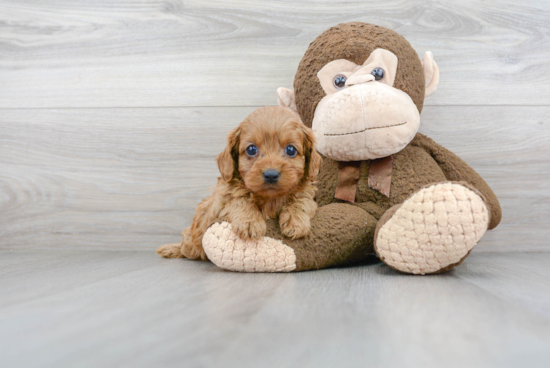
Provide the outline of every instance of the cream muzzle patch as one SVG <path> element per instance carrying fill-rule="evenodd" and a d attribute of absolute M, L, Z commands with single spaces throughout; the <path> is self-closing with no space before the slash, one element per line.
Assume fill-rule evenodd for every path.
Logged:
<path fill-rule="evenodd" d="M 418 109 L 408 94 L 393 87 L 396 74 L 398 61 L 396 56 L 388 50 L 375 49 L 362 66 L 345 59 L 335 60 L 325 65 L 317 74 L 322 87 L 327 94 L 317 105 L 312 126 L 318 142 L 317 150 L 326 156 L 338 161 L 353 161 L 377 159 L 399 152 L 413 139 L 419 127 L 420 119 Z"/>

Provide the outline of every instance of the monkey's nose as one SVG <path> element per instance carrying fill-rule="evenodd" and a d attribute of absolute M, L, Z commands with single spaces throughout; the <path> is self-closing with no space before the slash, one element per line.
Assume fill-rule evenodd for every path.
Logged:
<path fill-rule="evenodd" d="M 277 182 L 280 176 L 280 172 L 277 170 L 273 169 L 269 169 L 263 172 L 263 177 L 266 183 L 272 184 Z"/>
<path fill-rule="evenodd" d="M 368 73 L 366 74 L 361 74 L 357 75 L 355 74 L 349 77 L 346 82 L 345 85 L 348 87 L 354 85 L 361 84 L 373 81 L 375 80 L 375 78 L 372 74 Z"/>

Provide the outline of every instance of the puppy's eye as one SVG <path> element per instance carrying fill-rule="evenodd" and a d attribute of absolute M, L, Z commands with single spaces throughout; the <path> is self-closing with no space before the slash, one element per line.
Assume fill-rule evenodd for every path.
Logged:
<path fill-rule="evenodd" d="M 384 70 L 381 68 L 377 67 L 371 71 L 371 73 L 375 78 L 376 81 L 381 80 L 384 76 Z"/>
<path fill-rule="evenodd" d="M 297 150 L 294 146 L 290 145 L 288 145 L 287 147 L 286 145 L 285 151 L 286 155 L 288 155 L 290 157 L 295 157 L 297 154 Z"/>
<path fill-rule="evenodd" d="M 339 74 L 333 78 L 333 84 L 336 89 L 342 89 L 346 86 L 345 85 L 347 78 L 345 75 Z"/>
<path fill-rule="evenodd" d="M 257 155 L 258 153 L 258 148 L 254 145 L 249 145 L 246 150 L 246 154 L 250 157 L 253 157 Z"/>

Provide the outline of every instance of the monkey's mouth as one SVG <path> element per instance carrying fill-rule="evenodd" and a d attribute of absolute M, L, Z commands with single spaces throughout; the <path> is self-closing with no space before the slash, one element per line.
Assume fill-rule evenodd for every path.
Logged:
<path fill-rule="evenodd" d="M 404 123 L 400 123 L 391 125 L 376 127 L 372 127 L 363 129 L 359 131 L 344 133 L 335 134 L 325 133 L 322 135 L 327 136 L 341 136 L 357 134 L 364 132 L 369 130 L 382 129 L 393 127 L 400 126 L 407 124 L 407 122 L 402 122 Z"/>

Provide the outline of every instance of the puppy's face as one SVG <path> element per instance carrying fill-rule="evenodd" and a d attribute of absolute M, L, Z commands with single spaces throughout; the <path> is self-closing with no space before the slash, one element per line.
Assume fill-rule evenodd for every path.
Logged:
<path fill-rule="evenodd" d="M 249 190 L 263 197 L 274 197 L 286 195 L 295 191 L 304 180 L 313 180 L 318 172 L 321 159 L 314 147 L 314 137 L 311 130 L 302 124 L 299 118 L 291 112 L 279 107 L 264 107 L 255 111 L 244 120 L 237 128 L 230 133 L 226 150 L 218 156 L 218 162 L 222 176 L 225 180 L 230 179 L 238 175 Z"/>

